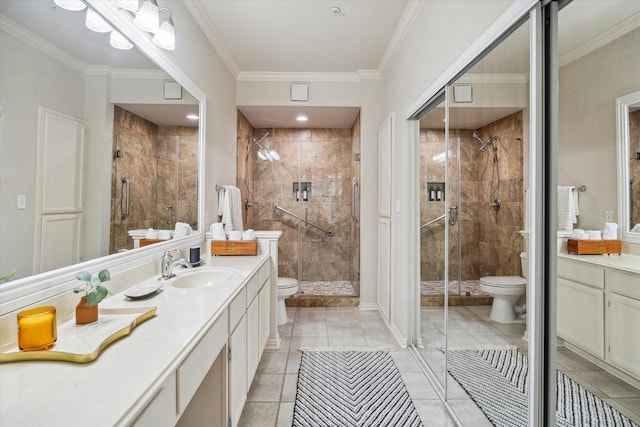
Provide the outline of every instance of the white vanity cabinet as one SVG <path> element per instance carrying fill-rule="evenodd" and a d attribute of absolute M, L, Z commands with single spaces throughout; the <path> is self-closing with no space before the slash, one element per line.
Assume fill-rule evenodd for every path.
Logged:
<path fill-rule="evenodd" d="M 557 335 L 588 352 L 600 358 L 604 358 L 604 268 L 575 262 L 563 259 L 558 259 L 557 274 Z"/>
<path fill-rule="evenodd" d="M 252 382 L 269 335 L 270 303 L 270 264 L 266 261 L 248 281 L 245 287 L 233 300 L 229 308 L 228 374 L 229 418 L 231 426 L 237 426 Z"/>
<path fill-rule="evenodd" d="M 559 257 L 557 267 L 557 335 L 564 340 L 568 348 L 584 351 L 586 356 L 593 356 L 590 360 L 630 381 L 640 381 L 640 301 L 640 272 L 636 273 L 624 268 L 619 268 L 615 263 L 623 264 L 620 257 L 601 257 L 593 258 L 586 256 L 583 258 Z"/>
<path fill-rule="evenodd" d="M 606 332 L 607 360 L 612 364 L 640 379 L 640 276 L 621 271 L 608 270 L 607 282 L 610 286 L 607 299 L 606 316 Z"/>

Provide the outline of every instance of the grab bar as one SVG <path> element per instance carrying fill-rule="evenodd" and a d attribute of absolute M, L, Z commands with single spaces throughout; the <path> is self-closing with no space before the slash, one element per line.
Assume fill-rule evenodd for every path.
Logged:
<path fill-rule="evenodd" d="M 420 226 L 420 229 L 422 229 L 431 225 L 440 220 L 445 218 L 447 216 L 444 214 L 432 220 L 425 223 Z"/>
<path fill-rule="evenodd" d="M 307 224 L 320 230 L 324 232 L 329 236 L 332 236 L 333 234 L 332 230 L 328 229 L 328 230 L 321 227 L 308 221 L 289 211 L 279 206 L 278 203 L 274 203 L 274 209 L 276 209 L 286 213 Z"/>
<path fill-rule="evenodd" d="M 357 182 L 353 182 L 352 185 L 352 201 L 351 205 L 352 215 L 352 219 L 356 222 L 360 221 L 359 220 L 356 209 L 356 200 L 357 202 L 356 195 L 356 189 L 359 189 L 359 183 Z"/>
<path fill-rule="evenodd" d="M 130 212 L 130 182 L 126 177 L 122 177 L 121 180 L 122 187 L 121 198 L 121 205 L 123 207 L 122 198 L 124 194 L 126 199 L 125 206 L 124 210 L 121 209 L 121 219 L 124 219 L 128 217 Z"/>

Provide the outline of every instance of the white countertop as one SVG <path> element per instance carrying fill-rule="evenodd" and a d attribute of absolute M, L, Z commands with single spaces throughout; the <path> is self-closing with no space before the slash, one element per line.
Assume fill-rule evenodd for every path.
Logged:
<path fill-rule="evenodd" d="M 614 254 L 610 255 L 579 255 L 563 253 L 559 253 L 558 257 L 597 265 L 605 267 L 615 268 L 621 270 L 633 273 L 640 274 L 640 256 L 625 254 L 618 255 Z"/>
<path fill-rule="evenodd" d="M 195 289 L 180 289 L 165 283 L 157 295 L 148 299 L 131 301 L 120 292 L 101 303 L 100 307 L 157 307 L 157 315 L 136 327 L 131 334 L 113 343 L 91 364 L 79 364 L 60 362 L 25 362 L 5 363 L 0 365 L 0 426 L 110 426 L 130 423 L 138 415 L 131 408 L 143 408 L 153 397 L 158 387 L 179 365 L 215 321 L 222 315 L 231 300 L 246 281 L 268 257 L 265 253 L 255 256 L 213 257 L 203 266 L 222 266 L 237 269 L 242 273 L 237 278 L 220 285 Z"/>

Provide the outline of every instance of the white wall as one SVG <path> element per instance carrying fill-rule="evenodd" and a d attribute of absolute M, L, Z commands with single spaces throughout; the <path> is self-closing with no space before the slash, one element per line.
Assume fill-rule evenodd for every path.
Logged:
<path fill-rule="evenodd" d="M 559 118 L 558 181 L 559 185 L 587 185 L 587 191 L 579 194 L 580 212 L 575 228 L 590 229 L 603 229 L 605 210 L 613 210 L 616 223 L 618 218 L 617 205 L 616 117 L 614 99 L 640 89 L 640 30 L 639 28 L 575 61 L 560 68 L 559 79 Z"/>
<path fill-rule="evenodd" d="M 400 212 L 392 211 L 392 295 L 390 312 L 392 327 L 402 338 L 410 337 L 410 324 L 413 308 L 410 304 L 411 287 L 415 286 L 411 262 L 413 256 L 412 233 L 416 232 L 413 222 L 412 201 L 417 196 L 412 191 L 415 178 L 412 173 L 414 160 L 411 155 L 409 126 L 404 119 L 405 112 L 428 87 L 487 29 L 514 2 L 510 0 L 493 0 L 485 1 L 464 0 L 454 1 L 426 1 L 384 78 L 384 117 L 396 111 L 396 125 L 394 129 L 394 147 L 392 196 L 394 208 L 399 202 Z"/>
<path fill-rule="evenodd" d="M 3 31 L 0 35 L 0 49 L 2 56 L 0 63 L 0 103 L 2 107 L 3 125 L 0 149 L 0 219 L 0 275 L 4 275 L 13 269 L 17 271 L 16 278 L 31 275 L 34 237 L 37 134 L 38 130 L 38 106 L 44 106 L 84 120 L 85 74 L 42 53 L 37 49 Z M 17 194 L 26 194 L 26 210 L 16 210 Z M 32 72 L 45 69 L 48 73 Z"/>

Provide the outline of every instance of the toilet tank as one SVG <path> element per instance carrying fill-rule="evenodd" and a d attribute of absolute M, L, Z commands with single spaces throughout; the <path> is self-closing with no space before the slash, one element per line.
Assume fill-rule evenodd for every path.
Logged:
<path fill-rule="evenodd" d="M 528 257 L 526 252 L 521 252 L 520 255 L 522 273 L 522 277 L 526 279 L 528 278 Z"/>

